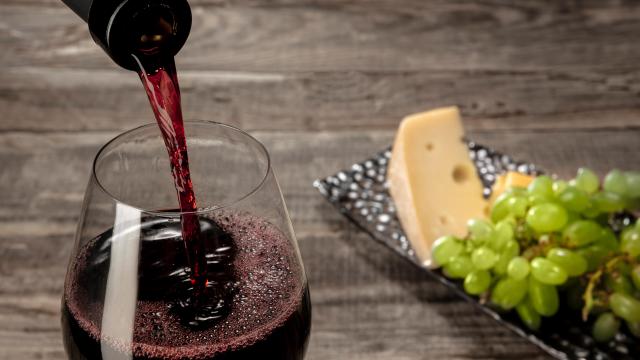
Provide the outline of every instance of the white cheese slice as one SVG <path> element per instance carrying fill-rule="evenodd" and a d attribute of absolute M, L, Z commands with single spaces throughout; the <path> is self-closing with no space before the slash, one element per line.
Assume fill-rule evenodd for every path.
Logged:
<path fill-rule="evenodd" d="M 435 240 L 444 235 L 467 236 L 466 222 L 472 218 L 485 218 L 489 210 L 488 203 L 483 197 L 482 185 L 475 168 L 468 155 L 468 149 L 463 140 L 464 132 L 457 107 L 447 107 L 409 116 L 402 121 L 396 136 L 392 151 L 392 156 L 388 169 L 389 189 L 396 205 L 397 214 L 405 232 L 417 256 L 425 266 L 433 266 L 431 259 L 431 247 Z"/>

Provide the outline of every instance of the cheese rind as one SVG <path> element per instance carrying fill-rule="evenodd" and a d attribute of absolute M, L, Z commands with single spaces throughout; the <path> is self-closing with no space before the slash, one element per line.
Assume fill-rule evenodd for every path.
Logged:
<path fill-rule="evenodd" d="M 389 189 L 395 203 L 398 217 L 409 240 L 418 257 L 425 266 L 433 266 L 431 259 L 431 246 L 441 236 L 450 235 L 464 237 L 467 233 L 466 224 L 469 219 L 486 217 L 489 209 L 488 203 L 483 197 L 482 185 L 475 168 L 468 155 L 468 149 L 463 140 L 464 132 L 457 107 L 447 107 L 409 116 L 403 120 L 396 135 L 388 171 Z"/>

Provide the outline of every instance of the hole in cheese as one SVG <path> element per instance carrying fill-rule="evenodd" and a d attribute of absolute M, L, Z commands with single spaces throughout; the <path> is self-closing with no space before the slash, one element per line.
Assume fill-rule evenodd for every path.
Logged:
<path fill-rule="evenodd" d="M 433 145 L 433 144 L 429 142 L 430 143 L 426 143 L 425 146 L 426 150 L 428 151 L 432 151 L 434 146 Z"/>
<path fill-rule="evenodd" d="M 452 174 L 453 180 L 457 183 L 462 183 L 466 181 L 469 177 L 470 176 L 470 172 L 468 168 L 466 166 L 462 165 L 456 165 L 453 170 Z"/>
<path fill-rule="evenodd" d="M 440 224 L 445 225 L 448 223 L 448 220 L 446 216 L 442 215 L 439 218 L 439 220 Z"/>

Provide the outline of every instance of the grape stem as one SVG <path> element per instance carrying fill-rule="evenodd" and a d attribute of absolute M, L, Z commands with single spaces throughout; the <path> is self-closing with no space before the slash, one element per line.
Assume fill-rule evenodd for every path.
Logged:
<path fill-rule="evenodd" d="M 582 318 L 585 322 L 595 303 L 594 298 L 594 290 L 596 286 L 600 281 L 603 275 L 612 271 L 619 262 L 624 261 L 631 264 L 633 261 L 626 253 L 612 258 L 609 260 L 597 270 L 592 273 L 587 275 L 589 280 L 583 296 L 584 304 L 582 311 Z"/>
<path fill-rule="evenodd" d="M 582 320 L 585 321 L 588 319 L 588 316 L 593 306 L 593 291 L 596 285 L 600 280 L 603 274 L 603 270 L 602 268 L 589 275 L 589 279 L 588 284 L 583 295 L 584 305 L 582 311 Z"/>

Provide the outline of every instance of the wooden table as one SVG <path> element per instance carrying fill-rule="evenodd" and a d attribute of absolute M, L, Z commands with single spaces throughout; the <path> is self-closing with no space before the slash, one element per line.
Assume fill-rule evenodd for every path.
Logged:
<path fill-rule="evenodd" d="M 569 176 L 582 164 L 602 173 L 613 167 L 640 169 L 640 6 L 632 1 L 520 1 L 511 6 L 506 1 L 392 0 L 247 0 L 241 1 L 193 0 L 193 30 L 188 43 L 178 57 L 186 117 L 221 121 L 244 128 L 262 140 L 271 152 L 294 223 L 309 278 L 314 309 L 313 330 L 307 359 L 430 359 L 547 358 L 542 351 L 495 323 L 349 224 L 311 186 L 313 179 L 330 174 L 390 144 L 398 121 L 406 114 L 446 104 L 460 105 L 470 137 L 522 159 L 528 159 L 561 176 Z M 117 68 L 91 40 L 85 25 L 57 0 L 4 0 L 0 5 L 0 241 L 0 359 L 65 359 L 59 326 L 59 297 L 92 158 L 100 145 L 121 131 L 153 120 L 137 76 Z"/>

